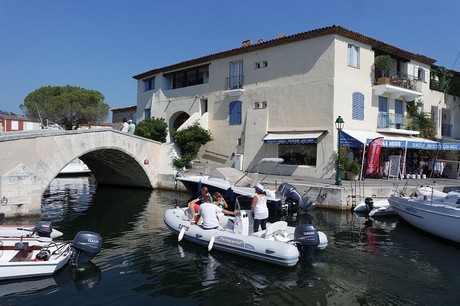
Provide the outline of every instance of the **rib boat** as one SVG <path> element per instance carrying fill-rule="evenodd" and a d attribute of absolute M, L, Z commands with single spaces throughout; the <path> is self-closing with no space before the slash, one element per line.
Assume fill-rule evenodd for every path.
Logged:
<path fill-rule="evenodd" d="M 188 208 L 177 207 L 166 210 L 164 216 L 164 222 L 173 233 L 178 236 L 179 241 L 184 239 L 200 245 L 207 246 L 209 251 L 214 249 L 282 266 L 294 266 L 301 258 L 312 259 L 314 251 L 325 249 L 328 243 L 327 236 L 310 224 L 304 224 L 296 227 L 288 226 L 286 221 L 278 221 L 274 223 L 268 223 L 266 230 L 253 233 L 252 228 L 253 221 L 251 211 L 245 210 L 239 210 L 239 204 L 237 200 L 235 207 L 237 212 L 234 218 L 222 214 L 219 216 L 220 226 L 216 229 L 204 229 L 201 225 L 191 224 L 191 214 Z"/>

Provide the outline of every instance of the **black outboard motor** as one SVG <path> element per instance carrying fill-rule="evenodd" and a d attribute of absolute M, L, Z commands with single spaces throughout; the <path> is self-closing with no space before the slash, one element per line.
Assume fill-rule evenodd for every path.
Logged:
<path fill-rule="evenodd" d="M 288 209 L 290 213 L 298 213 L 299 208 L 305 211 L 308 211 L 314 208 L 312 201 L 310 201 L 308 197 L 302 197 L 295 187 L 288 183 L 284 182 L 279 186 L 278 190 L 284 198 L 284 201 L 289 204 Z"/>
<path fill-rule="evenodd" d="M 32 234 L 36 234 L 41 237 L 47 237 L 49 238 L 51 236 L 52 228 L 51 222 L 45 221 L 38 221 L 35 226 L 35 227 L 32 232 Z"/>
<path fill-rule="evenodd" d="M 366 199 L 365 197 L 365 202 L 368 212 L 369 212 L 373 209 L 374 205 L 373 199 L 369 197 L 367 197 Z"/>
<path fill-rule="evenodd" d="M 319 236 L 318 232 L 314 226 L 310 224 L 304 224 L 298 225 L 295 229 L 294 236 L 294 240 L 297 244 L 301 257 L 309 260 L 313 260 L 313 253 L 319 244 L 320 242 Z"/>
<path fill-rule="evenodd" d="M 72 253 L 70 261 L 73 264 L 85 263 L 90 261 L 101 251 L 102 247 L 102 239 L 100 235 L 96 233 L 87 231 L 81 231 L 77 233 L 77 234 L 71 244 L 71 251 Z"/>

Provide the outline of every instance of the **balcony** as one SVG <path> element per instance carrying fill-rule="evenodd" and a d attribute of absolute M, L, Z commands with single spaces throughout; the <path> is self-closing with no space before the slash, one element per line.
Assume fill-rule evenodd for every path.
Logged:
<path fill-rule="evenodd" d="M 230 96 L 237 96 L 241 95 L 244 91 L 243 86 L 244 76 L 242 75 L 236 75 L 238 76 L 234 76 L 226 78 L 226 84 L 227 82 L 226 90 L 225 92 Z"/>
<path fill-rule="evenodd" d="M 421 96 L 421 82 L 417 79 L 410 75 L 397 71 L 390 71 L 386 72 L 380 71 L 376 71 L 375 76 L 375 83 L 373 87 L 374 94 L 377 95 L 389 94 L 391 99 L 404 99 L 407 101 L 411 101 Z"/>
<path fill-rule="evenodd" d="M 404 115 L 392 113 L 380 112 L 377 119 L 377 132 L 382 132 L 402 134 L 418 134 L 419 132 L 418 124 L 416 119 L 411 117 L 405 117 Z"/>

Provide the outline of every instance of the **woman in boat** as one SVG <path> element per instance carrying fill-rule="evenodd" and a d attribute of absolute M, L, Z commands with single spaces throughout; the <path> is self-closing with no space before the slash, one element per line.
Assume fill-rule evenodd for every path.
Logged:
<path fill-rule="evenodd" d="M 208 191 L 208 189 L 205 185 L 201 188 L 201 192 L 199 197 L 193 200 L 188 203 L 188 208 L 190 209 L 192 220 L 196 219 L 195 218 L 195 213 L 198 212 L 201 203 L 204 203 L 204 200 L 205 196 L 209 196 L 210 199 L 211 197 L 211 196 Z"/>
<path fill-rule="evenodd" d="M 219 226 L 219 220 L 217 216 L 218 213 L 222 213 L 231 215 L 235 215 L 235 212 L 232 212 L 225 209 L 221 208 L 213 203 L 211 203 L 211 197 L 207 194 L 204 198 L 204 202 L 200 205 L 198 213 L 199 216 L 197 221 L 192 220 L 191 223 L 193 224 L 195 223 L 199 225 L 204 229 L 217 229 Z"/>
<path fill-rule="evenodd" d="M 222 194 L 218 192 L 215 192 L 213 195 L 213 199 L 215 204 L 221 208 L 223 209 L 227 209 L 228 207 L 228 205 L 225 200 Z"/>
<path fill-rule="evenodd" d="M 256 193 L 251 203 L 251 209 L 253 213 L 254 217 L 253 231 L 254 233 L 258 231 L 261 225 L 262 230 L 266 230 L 266 224 L 269 214 L 267 203 L 266 193 L 264 187 L 260 184 L 255 185 L 255 191 Z"/>

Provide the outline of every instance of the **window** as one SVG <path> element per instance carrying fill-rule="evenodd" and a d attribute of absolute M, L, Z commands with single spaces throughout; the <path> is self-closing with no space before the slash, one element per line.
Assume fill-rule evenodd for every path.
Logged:
<path fill-rule="evenodd" d="M 316 166 L 316 160 L 317 146 L 316 142 L 311 144 L 279 144 L 278 156 L 284 160 L 284 164 L 297 165 L 303 165 Z"/>
<path fill-rule="evenodd" d="M 229 85 L 229 90 L 239 89 L 243 88 L 243 62 L 242 60 L 240 61 L 230 62 L 229 73 L 229 82 L 228 87 Z"/>
<path fill-rule="evenodd" d="M 165 79 L 165 88 L 172 89 L 182 88 L 185 87 L 208 83 L 209 77 L 209 70 L 208 66 L 201 66 L 193 68 L 174 72 L 174 73 L 164 75 Z"/>
<path fill-rule="evenodd" d="M 363 94 L 358 92 L 354 92 L 352 95 L 352 119 L 360 120 L 364 120 L 364 96 Z"/>
<path fill-rule="evenodd" d="M 151 78 L 151 79 L 144 80 L 144 91 L 154 90 L 155 88 L 155 78 Z"/>
<path fill-rule="evenodd" d="M 268 61 L 263 61 L 262 66 L 262 67 L 266 68 L 264 67 L 268 67 Z"/>
<path fill-rule="evenodd" d="M 349 44 L 348 47 L 348 60 L 347 62 L 348 66 L 359 68 L 359 47 L 355 46 L 356 45 Z"/>
<path fill-rule="evenodd" d="M 261 101 L 263 102 L 254 102 L 254 109 L 263 109 L 267 107 L 267 102 L 265 101 Z"/>
<path fill-rule="evenodd" d="M 144 112 L 144 117 L 147 121 L 147 119 L 151 119 L 151 109 L 145 109 Z"/>
<path fill-rule="evenodd" d="M 19 130 L 19 122 L 16 120 L 12 120 L 11 123 L 11 130 Z"/>
<path fill-rule="evenodd" d="M 257 69 L 261 68 L 261 66 L 260 62 L 256 62 L 255 65 L 255 69 Z"/>
<path fill-rule="evenodd" d="M 238 125 L 242 123 L 242 102 L 240 101 L 232 101 L 229 105 L 229 124 L 232 125 Z"/>

